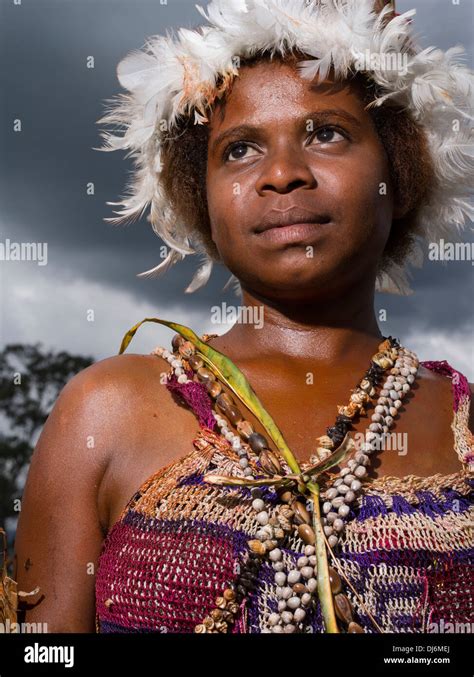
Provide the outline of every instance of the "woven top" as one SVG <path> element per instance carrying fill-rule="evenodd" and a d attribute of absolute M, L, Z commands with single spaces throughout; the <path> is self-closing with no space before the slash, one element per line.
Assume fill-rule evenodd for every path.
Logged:
<path fill-rule="evenodd" d="M 202 478 L 207 473 L 241 475 L 237 456 L 209 418 L 210 400 L 204 386 L 190 397 L 182 390 L 182 399 L 195 412 L 200 427 L 191 449 L 147 479 L 129 501 L 105 538 L 99 558 L 96 579 L 96 632 L 191 632 L 214 607 L 215 598 L 238 577 L 239 565 L 248 552 L 248 543 L 259 529 L 248 488 L 207 485 Z M 365 491 L 352 505 L 336 556 L 331 562 L 352 584 L 344 590 L 353 606 L 355 620 L 369 633 L 376 632 L 370 614 L 384 632 L 444 632 L 474 621 L 474 530 L 473 487 L 474 438 L 468 427 L 471 397 L 467 379 L 444 361 L 420 364 L 452 379 L 454 451 L 463 465 L 458 473 L 421 478 L 411 475 L 403 478 L 385 477 L 365 481 Z M 242 602 L 240 616 L 229 631 L 235 633 L 263 633 L 268 627 L 268 617 L 278 605 L 273 568 L 265 560 L 260 568 L 256 590 Z M 296 532 L 288 536 L 281 547 L 285 564 L 294 565 L 305 546 Z M 318 598 L 307 612 L 303 632 L 324 632 Z M 266 487 L 263 494 L 270 513 L 279 503 L 273 487 Z M 168 389 L 180 390 L 173 376 L 167 384 Z"/>

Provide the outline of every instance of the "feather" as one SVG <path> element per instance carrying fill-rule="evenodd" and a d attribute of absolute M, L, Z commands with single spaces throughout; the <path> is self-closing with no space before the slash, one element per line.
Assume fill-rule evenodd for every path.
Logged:
<path fill-rule="evenodd" d="M 163 261 L 163 262 L 156 266 L 146 271 L 137 274 L 137 277 L 142 277 L 147 278 L 160 276 L 167 272 L 174 264 L 184 258 L 181 253 L 174 251 L 176 250 L 171 250 Z"/>
<path fill-rule="evenodd" d="M 123 88 L 132 91 L 146 84 L 153 75 L 153 71 L 157 69 L 158 65 L 152 56 L 139 50 L 134 50 L 117 65 L 117 77 L 120 83 Z"/>
<path fill-rule="evenodd" d="M 413 291 L 410 287 L 406 272 L 399 265 L 393 264 L 389 271 L 381 272 L 377 278 L 376 283 L 376 291 L 380 293 L 387 293 L 405 296 L 412 295 Z"/>
<path fill-rule="evenodd" d="M 195 273 L 192 279 L 190 284 L 185 288 L 185 293 L 192 293 L 203 286 L 208 282 L 213 266 L 213 261 L 205 255 L 205 260 Z"/>
<path fill-rule="evenodd" d="M 231 274 L 227 281 L 222 289 L 223 292 L 232 287 L 233 290 L 235 295 L 240 296 L 242 292 L 241 285 L 239 279 L 233 274 Z"/>

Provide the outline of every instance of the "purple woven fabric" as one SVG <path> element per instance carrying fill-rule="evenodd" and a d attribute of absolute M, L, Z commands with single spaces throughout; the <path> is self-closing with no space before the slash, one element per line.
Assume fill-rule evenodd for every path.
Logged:
<path fill-rule="evenodd" d="M 166 386 L 171 392 L 176 392 L 196 414 L 201 428 L 208 428 L 214 431 L 217 425 L 212 412 L 212 402 L 208 393 L 205 387 L 202 383 L 193 381 L 185 383 L 179 383 L 176 376 L 173 373 L 168 379 Z M 193 372 L 188 370 L 187 374 L 188 378 L 192 378 Z"/>

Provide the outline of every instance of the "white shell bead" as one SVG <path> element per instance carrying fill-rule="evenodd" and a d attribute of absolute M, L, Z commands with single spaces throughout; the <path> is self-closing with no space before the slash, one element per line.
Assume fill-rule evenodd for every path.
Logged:
<path fill-rule="evenodd" d="M 330 488 L 326 493 L 325 495 L 326 499 L 330 501 L 331 500 L 335 498 L 338 494 L 338 492 L 336 488 Z"/>
<path fill-rule="evenodd" d="M 275 562 L 281 560 L 282 556 L 282 552 L 279 548 L 275 548 L 269 552 L 269 558 L 273 561 Z"/>
<path fill-rule="evenodd" d="M 297 608 L 294 612 L 294 619 L 296 622 L 300 622 L 303 621 L 306 615 L 306 612 L 301 608 Z"/>
<path fill-rule="evenodd" d="M 341 506 L 340 507 L 338 511 L 338 512 L 341 517 L 346 517 L 349 513 L 350 509 L 348 505 L 345 504 Z"/>
<path fill-rule="evenodd" d="M 311 566 L 306 566 L 301 569 L 301 573 L 304 579 L 310 579 L 314 574 L 314 568 Z"/>
<path fill-rule="evenodd" d="M 286 582 L 286 574 L 283 572 L 277 572 L 275 575 L 275 580 L 276 584 L 280 586 L 284 586 Z"/>
<path fill-rule="evenodd" d="M 293 569 L 288 574 L 287 580 L 289 585 L 293 585 L 301 580 L 301 575 L 300 571 Z"/>
<path fill-rule="evenodd" d="M 294 596 L 289 598 L 287 602 L 287 606 L 291 609 L 296 609 L 300 606 L 301 602 L 299 598 L 299 597 Z"/>

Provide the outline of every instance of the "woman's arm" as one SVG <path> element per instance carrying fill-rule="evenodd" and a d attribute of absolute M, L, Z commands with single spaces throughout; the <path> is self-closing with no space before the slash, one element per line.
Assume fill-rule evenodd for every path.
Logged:
<path fill-rule="evenodd" d="M 95 632 L 95 603 L 94 594 L 95 570 L 106 526 L 100 513 L 98 497 L 101 480 L 107 467 L 114 440 L 113 422 L 117 398 L 117 388 L 109 384 L 111 380 L 106 378 L 116 358 L 109 358 L 93 365 L 76 376 L 64 387 L 44 427 L 34 452 L 23 496 L 15 546 L 15 577 L 18 583 L 18 590 L 30 591 L 39 586 L 41 591 L 33 599 L 37 602 L 32 609 L 29 601 L 25 613 L 19 612 L 19 622 L 48 624 L 36 629 L 48 632 Z"/>

